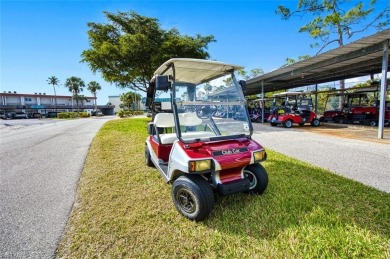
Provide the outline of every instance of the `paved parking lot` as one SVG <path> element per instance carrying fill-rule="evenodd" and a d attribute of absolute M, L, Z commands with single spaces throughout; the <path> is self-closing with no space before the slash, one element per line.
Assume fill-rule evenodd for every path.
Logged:
<path fill-rule="evenodd" d="M 32 119 L 0 120 L 0 258 L 54 258 L 54 252 L 61 237 L 75 198 L 78 180 L 80 176 L 90 144 L 96 133 L 104 123 L 113 117 L 106 116 L 102 117 L 73 120 Z"/>
<path fill-rule="evenodd" d="M 290 129 L 286 129 L 282 127 L 271 127 L 268 123 L 260 124 L 255 124 L 253 137 L 266 148 L 274 150 L 289 156 L 329 170 L 335 173 L 360 182 L 364 184 L 386 192 L 390 193 L 390 128 L 386 128 L 384 134 L 384 139 L 377 139 L 377 128 L 369 128 L 356 125 L 323 125 L 315 129 L 309 125 L 301 127 L 297 126 Z"/>

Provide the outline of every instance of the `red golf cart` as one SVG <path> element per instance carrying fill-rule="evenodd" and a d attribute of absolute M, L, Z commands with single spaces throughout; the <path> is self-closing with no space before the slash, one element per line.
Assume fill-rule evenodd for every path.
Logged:
<path fill-rule="evenodd" d="M 311 111 L 313 106 L 312 103 L 312 99 L 301 92 L 284 92 L 273 95 L 274 99 L 273 106 L 271 109 L 271 115 L 267 118 L 271 126 L 283 125 L 286 128 L 291 128 L 294 123 L 302 126 L 307 123 L 310 123 L 311 125 L 316 127 L 320 125 L 320 122 L 317 118 L 316 114 Z"/>
<path fill-rule="evenodd" d="M 251 105 L 249 113 L 251 121 L 254 122 L 261 123 L 262 121 L 267 122 L 267 120 L 270 114 L 270 108 L 272 105 L 273 99 L 271 98 L 266 98 L 262 99 L 257 99 L 250 101 Z M 264 120 L 262 120 L 263 116 L 263 109 L 264 111 Z"/>
<path fill-rule="evenodd" d="M 322 116 L 320 120 L 325 122 L 329 122 L 331 121 L 341 123 L 356 123 L 374 126 L 378 125 L 379 115 L 379 103 L 378 99 L 379 91 L 378 87 L 367 87 L 365 88 L 357 89 L 352 92 L 334 93 L 328 95 L 326 103 L 324 115 Z M 387 101 L 385 107 L 385 124 L 389 122 L 390 118 L 390 108 Z"/>
<path fill-rule="evenodd" d="M 150 82 L 147 95 L 147 105 L 154 109 L 153 101 L 157 95 L 160 98 L 166 97 L 170 98 L 170 109 L 155 111 L 154 119 L 148 126 L 148 136 L 145 143 L 145 158 L 147 166 L 155 166 L 166 182 L 172 184 L 172 199 L 178 211 L 185 217 L 191 220 L 200 221 L 205 219 L 212 210 L 214 203 L 214 190 L 223 195 L 241 192 L 260 194 L 264 192 L 268 184 L 267 172 L 259 162 L 266 161 L 266 151 L 262 146 L 251 138 L 252 132 L 252 125 L 248 115 L 242 89 L 246 87 L 245 81 L 237 81 L 234 72 L 243 67 L 214 61 L 207 60 L 175 58 L 167 61 L 158 68 Z M 217 106 L 219 110 L 246 110 L 246 116 L 238 120 L 228 115 L 223 117 L 216 117 Z"/>

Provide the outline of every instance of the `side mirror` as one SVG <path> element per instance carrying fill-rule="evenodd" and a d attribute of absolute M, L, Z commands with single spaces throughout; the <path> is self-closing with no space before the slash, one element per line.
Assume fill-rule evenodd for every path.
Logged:
<path fill-rule="evenodd" d="M 245 92 L 247 90 L 246 81 L 242 80 L 240 80 L 239 83 L 241 87 L 243 92 Z"/>
<path fill-rule="evenodd" d="M 156 76 L 155 81 L 156 90 L 165 91 L 167 91 L 171 86 L 171 82 L 168 81 L 168 76 L 166 75 L 158 75 L 160 76 Z"/>
<path fill-rule="evenodd" d="M 155 129 L 154 131 L 155 127 L 154 129 L 154 123 L 150 122 L 152 123 L 150 123 L 147 125 L 147 129 L 148 135 L 155 135 Z"/>

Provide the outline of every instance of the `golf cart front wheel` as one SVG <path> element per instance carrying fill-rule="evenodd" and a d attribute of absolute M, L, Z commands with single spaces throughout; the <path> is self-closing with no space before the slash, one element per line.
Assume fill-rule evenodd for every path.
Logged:
<path fill-rule="evenodd" d="M 291 128 L 293 123 L 291 120 L 286 120 L 283 124 L 284 127 L 287 128 Z"/>
<path fill-rule="evenodd" d="M 197 221 L 201 221 L 207 218 L 211 211 L 214 205 L 214 195 L 211 187 L 209 183 L 198 175 L 182 175 L 174 181 L 172 188 L 172 198 L 176 208 L 183 216 L 191 220 Z"/>
<path fill-rule="evenodd" d="M 314 119 L 313 120 L 311 123 L 312 126 L 316 127 L 320 125 L 320 121 L 316 118 Z"/>
<path fill-rule="evenodd" d="M 248 178 L 249 182 L 250 182 L 249 193 L 260 194 L 262 194 L 266 189 L 268 185 L 268 176 L 266 171 L 262 165 L 258 164 L 253 164 L 246 167 L 243 172 L 244 176 L 244 177 Z"/>

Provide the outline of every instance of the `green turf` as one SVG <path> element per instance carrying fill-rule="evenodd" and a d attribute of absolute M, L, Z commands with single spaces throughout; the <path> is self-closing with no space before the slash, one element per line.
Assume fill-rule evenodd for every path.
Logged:
<path fill-rule="evenodd" d="M 267 162 L 263 163 L 269 175 L 269 186 L 262 196 L 242 194 L 227 196 L 216 195 L 215 207 L 206 221 L 197 223 L 185 219 L 175 209 L 170 194 L 171 186 L 165 183 L 156 169 L 147 167 L 144 160 L 144 149 L 148 119 L 123 119 L 110 121 L 98 132 L 91 146 L 79 184 L 76 202 L 57 252 L 57 258 L 390 258 L 390 195 L 336 175 L 324 170 L 269 150 Z"/>

